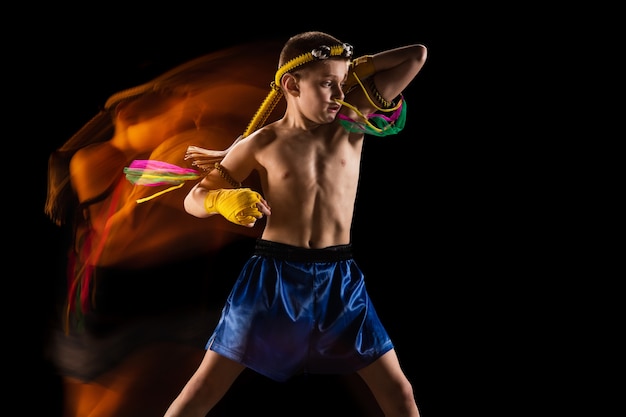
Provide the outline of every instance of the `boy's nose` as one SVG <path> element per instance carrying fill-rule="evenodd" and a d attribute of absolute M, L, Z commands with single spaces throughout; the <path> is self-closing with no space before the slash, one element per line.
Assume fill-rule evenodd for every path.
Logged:
<path fill-rule="evenodd" d="M 333 97 L 335 99 L 343 100 L 345 96 L 341 86 L 340 86 L 336 88 L 334 92 Z"/>

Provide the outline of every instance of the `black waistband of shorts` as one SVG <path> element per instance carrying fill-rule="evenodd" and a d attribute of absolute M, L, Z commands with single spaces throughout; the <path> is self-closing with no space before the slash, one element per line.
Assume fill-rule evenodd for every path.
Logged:
<path fill-rule="evenodd" d="M 257 239 L 254 254 L 261 256 L 266 256 L 285 261 L 302 262 L 334 262 L 352 259 L 353 256 L 351 244 L 339 245 L 316 249 L 304 248 L 290 245 L 261 239 Z"/>

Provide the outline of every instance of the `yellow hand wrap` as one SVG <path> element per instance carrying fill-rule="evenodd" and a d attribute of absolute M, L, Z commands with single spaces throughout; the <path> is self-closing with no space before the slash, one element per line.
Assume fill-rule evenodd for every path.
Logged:
<path fill-rule="evenodd" d="M 204 204 L 206 211 L 211 214 L 218 213 L 228 220 L 236 224 L 243 225 L 248 225 L 253 223 L 263 215 L 255 205 L 262 200 L 260 194 L 248 188 L 238 188 L 236 189 L 220 189 L 208 191 Z"/>
<path fill-rule="evenodd" d="M 373 62 L 373 57 L 370 55 L 366 55 L 355 59 L 350 62 L 350 66 L 347 79 L 343 89 L 345 94 L 358 84 L 357 78 L 354 75 L 358 76 L 358 79 L 362 81 L 375 73 L 375 70 Z"/>

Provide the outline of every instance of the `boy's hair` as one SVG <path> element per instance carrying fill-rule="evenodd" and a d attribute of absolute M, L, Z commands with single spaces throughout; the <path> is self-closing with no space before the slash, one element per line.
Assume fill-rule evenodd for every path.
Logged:
<path fill-rule="evenodd" d="M 308 31 L 295 35 L 288 39 L 288 40 L 283 47 L 279 57 L 279 68 L 291 60 L 303 54 L 309 53 L 313 50 L 322 46 L 328 46 L 341 45 L 344 43 L 332 36 L 326 33 L 318 31 Z"/>

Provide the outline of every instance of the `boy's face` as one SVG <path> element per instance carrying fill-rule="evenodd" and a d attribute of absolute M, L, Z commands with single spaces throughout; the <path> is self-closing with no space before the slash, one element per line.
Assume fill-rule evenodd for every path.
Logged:
<path fill-rule="evenodd" d="M 298 92 L 296 103 L 301 113 L 310 120 L 317 123 L 329 123 L 334 120 L 341 106 L 335 101 L 344 99 L 342 87 L 347 78 L 349 66 L 349 60 L 345 59 L 327 59 L 314 62 L 295 73 Z"/>

